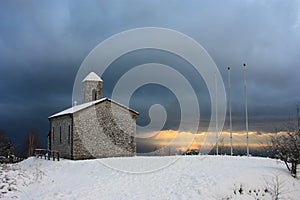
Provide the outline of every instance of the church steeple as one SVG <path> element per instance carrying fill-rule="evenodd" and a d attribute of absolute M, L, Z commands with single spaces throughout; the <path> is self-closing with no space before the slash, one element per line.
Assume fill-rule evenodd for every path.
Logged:
<path fill-rule="evenodd" d="M 102 80 L 96 73 L 92 72 L 91 72 L 83 79 L 82 83 L 83 89 L 84 103 L 89 102 L 103 98 L 102 97 Z"/>

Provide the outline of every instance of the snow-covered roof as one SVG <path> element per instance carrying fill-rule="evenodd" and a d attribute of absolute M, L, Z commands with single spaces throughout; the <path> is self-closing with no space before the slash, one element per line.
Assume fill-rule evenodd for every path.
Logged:
<path fill-rule="evenodd" d="M 83 80 L 82 82 L 89 81 L 101 81 L 102 83 L 102 79 L 94 72 L 90 72 Z"/>
<path fill-rule="evenodd" d="M 95 105 L 101 102 L 108 101 L 112 102 L 138 115 L 139 114 L 138 112 L 127 107 L 119 103 L 108 98 L 101 98 L 101 99 L 93 101 L 78 105 L 72 107 L 55 114 L 48 117 L 49 119 L 52 118 L 64 115 L 73 114 L 79 111 L 89 107 L 93 105 Z"/>

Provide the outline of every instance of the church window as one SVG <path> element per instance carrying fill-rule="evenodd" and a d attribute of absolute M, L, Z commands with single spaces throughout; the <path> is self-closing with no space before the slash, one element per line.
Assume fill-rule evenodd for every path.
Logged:
<path fill-rule="evenodd" d="M 54 145 L 54 127 L 52 127 L 52 139 Z"/>
<path fill-rule="evenodd" d="M 68 144 L 70 144 L 71 134 L 71 126 L 69 124 L 68 129 Z"/>
<path fill-rule="evenodd" d="M 59 139 L 60 145 L 62 142 L 62 138 L 61 129 L 61 125 L 60 128 Z"/>

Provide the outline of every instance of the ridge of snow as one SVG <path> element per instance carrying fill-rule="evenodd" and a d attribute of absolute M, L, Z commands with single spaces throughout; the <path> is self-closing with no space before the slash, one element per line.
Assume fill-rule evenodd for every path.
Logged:
<path fill-rule="evenodd" d="M 49 119 L 55 117 L 70 114 L 72 114 L 84 109 L 91 106 L 104 101 L 107 100 L 114 103 L 119 106 L 124 108 L 139 115 L 140 114 L 136 111 L 115 101 L 110 99 L 106 97 L 105 98 L 101 98 L 101 99 L 85 103 L 74 106 L 57 113 L 50 116 Z"/>
<path fill-rule="evenodd" d="M 76 113 L 77 112 L 86 108 L 102 101 L 106 100 L 108 98 L 101 98 L 101 99 L 85 103 L 74 106 L 57 113 L 50 116 L 49 118 L 51 118 L 63 115 Z"/>

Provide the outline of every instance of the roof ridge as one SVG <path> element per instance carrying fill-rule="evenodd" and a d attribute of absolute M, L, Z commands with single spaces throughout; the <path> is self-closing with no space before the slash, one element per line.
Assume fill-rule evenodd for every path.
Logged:
<path fill-rule="evenodd" d="M 55 114 L 51 115 L 48 119 L 64 115 L 68 115 L 73 114 L 84 109 L 89 107 L 93 105 L 95 105 L 101 102 L 103 102 L 107 100 L 112 102 L 118 105 L 119 106 L 124 108 L 139 115 L 140 114 L 136 111 L 132 109 L 113 100 L 106 97 L 105 97 L 98 100 L 93 101 L 81 104 L 74 106 L 73 106 Z"/>

